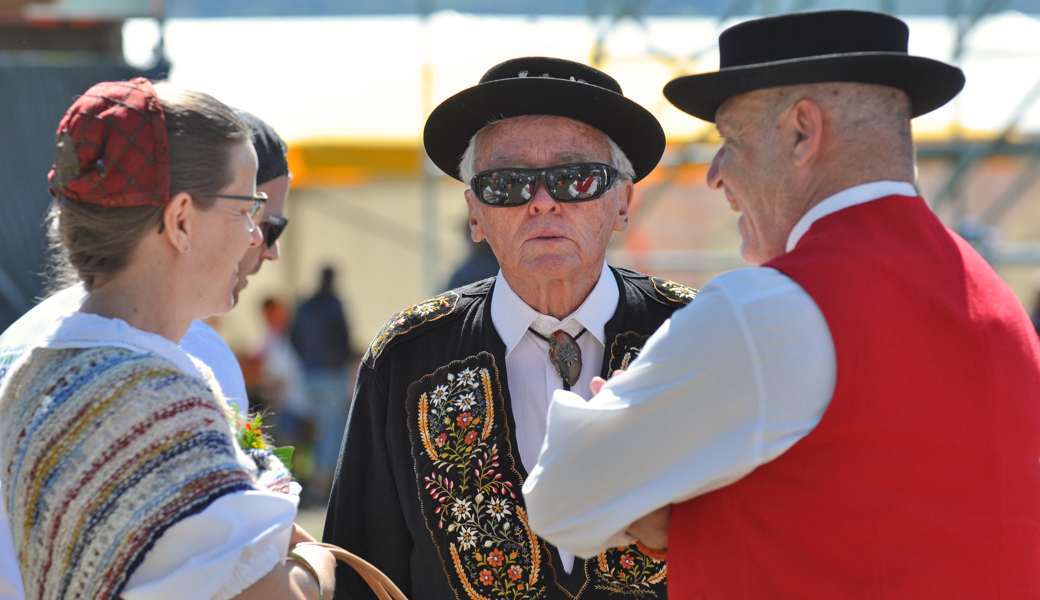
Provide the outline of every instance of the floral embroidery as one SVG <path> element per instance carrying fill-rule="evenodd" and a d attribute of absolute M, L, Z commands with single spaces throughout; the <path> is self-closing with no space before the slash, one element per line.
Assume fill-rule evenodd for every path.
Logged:
<path fill-rule="evenodd" d="M 635 332 L 627 332 L 617 336 L 611 346 L 610 353 L 610 359 L 607 372 L 611 377 L 616 370 L 626 370 L 639 354 L 649 335 L 640 334 Z"/>
<path fill-rule="evenodd" d="M 425 457 L 417 458 L 427 517 L 434 540 L 446 555 L 445 562 L 453 565 L 461 587 L 470 600 L 521 600 L 538 598 L 544 594 L 545 586 L 540 581 L 544 548 L 529 527 L 526 514 L 518 497 L 519 476 L 507 466 L 512 459 L 499 448 L 501 436 L 491 434 L 496 422 L 503 423 L 503 417 L 496 413 L 492 390 L 499 390 L 497 372 L 487 353 L 482 354 L 441 369 L 413 385 L 408 397 L 417 399 L 418 414 L 411 422 L 418 425 L 416 433 Z"/>
<path fill-rule="evenodd" d="M 395 337 L 405 333 L 425 323 L 439 319 L 453 312 L 460 298 L 459 294 L 452 292 L 447 292 L 434 298 L 429 299 L 407 308 L 390 318 L 382 327 L 375 337 L 364 358 L 364 362 L 371 366 L 391 340 Z M 437 403 L 437 397 L 432 400 Z"/>
<path fill-rule="evenodd" d="M 667 574 L 667 563 L 653 559 L 638 551 L 635 546 L 612 548 L 597 557 L 597 568 L 595 572 L 597 580 L 596 589 L 641 598 L 665 597 L 665 581 Z"/>
<path fill-rule="evenodd" d="M 698 290 L 670 281 L 656 277 L 650 277 L 655 289 L 659 295 L 670 301 L 685 305 L 694 300 L 698 292 Z"/>

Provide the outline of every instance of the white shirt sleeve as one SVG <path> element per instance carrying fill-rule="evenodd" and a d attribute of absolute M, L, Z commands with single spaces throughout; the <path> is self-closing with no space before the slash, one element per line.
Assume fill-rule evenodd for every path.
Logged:
<path fill-rule="evenodd" d="M 585 558 L 626 540 L 624 532 L 631 523 L 658 508 L 698 496 L 734 482 L 786 451 L 816 426 L 830 402 L 837 376 L 833 342 L 822 313 L 806 292 L 791 279 L 771 268 L 753 268 L 722 274 L 706 284 L 694 302 L 678 311 L 652 336 L 627 372 L 611 379 L 589 403 L 571 392 L 556 391 L 549 409 L 546 439 L 538 461 L 523 489 L 533 530 L 554 544 Z"/>
<path fill-rule="evenodd" d="M 299 498 L 295 495 L 253 490 L 231 493 L 217 499 L 201 512 L 181 520 L 166 530 L 133 573 L 121 596 L 122 600 L 166 600 L 201 599 L 226 600 L 239 594 L 285 560 Z"/>

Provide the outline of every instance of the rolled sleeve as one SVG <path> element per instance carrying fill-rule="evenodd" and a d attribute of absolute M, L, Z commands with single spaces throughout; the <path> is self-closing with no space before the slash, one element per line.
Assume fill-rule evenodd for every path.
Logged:
<path fill-rule="evenodd" d="M 239 594 L 285 560 L 299 498 L 295 495 L 253 490 L 230 493 L 216 500 L 201 512 L 181 520 L 164 532 L 131 577 L 121 596 L 122 600 L 173 600 L 187 598 L 229 599 Z"/>

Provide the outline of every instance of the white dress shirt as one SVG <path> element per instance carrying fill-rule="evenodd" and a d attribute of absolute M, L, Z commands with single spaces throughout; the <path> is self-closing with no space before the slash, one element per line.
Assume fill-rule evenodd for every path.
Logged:
<path fill-rule="evenodd" d="M 605 262 L 600 277 L 592 291 L 579 308 L 562 320 L 538 313 L 513 291 L 500 271 L 496 281 L 491 303 L 492 322 L 506 347 L 506 370 L 520 457 L 525 469 L 529 471 L 534 468 L 546 433 L 546 417 L 552 393 L 563 388 L 562 379 L 548 359 L 548 343 L 530 332 L 529 327 L 545 337 L 560 328 L 575 337 L 584 327 L 587 331 L 576 339 L 581 351 L 583 367 L 572 393 L 585 400 L 592 397 L 589 387 L 592 378 L 599 375 L 605 349 L 605 323 L 615 314 L 619 298 L 618 283 Z M 571 571 L 574 559 L 572 554 L 561 549 L 561 559 L 567 572 Z"/>
<path fill-rule="evenodd" d="M 676 312 L 649 340 L 627 372 L 610 380 L 591 402 L 566 392 L 556 392 L 549 409 L 547 434 L 539 461 L 522 488 L 534 532 L 579 556 L 593 556 L 608 547 L 631 541 L 623 531 L 634 521 L 660 507 L 689 499 L 732 483 L 785 452 L 819 423 L 831 400 L 837 375 L 833 341 L 822 313 L 802 287 L 776 269 L 759 267 L 725 273 L 709 281 L 692 304 Z M 903 182 L 875 182 L 850 188 L 819 203 L 796 224 L 788 238 L 789 251 L 817 219 L 847 207 L 893 194 L 916 196 L 912 186 Z"/>

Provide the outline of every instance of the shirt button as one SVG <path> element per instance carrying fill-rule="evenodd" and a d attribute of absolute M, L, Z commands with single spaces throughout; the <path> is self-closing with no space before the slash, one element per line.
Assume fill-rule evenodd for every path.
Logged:
<path fill-rule="evenodd" d="M 539 324 L 539 328 L 543 330 L 544 331 L 549 329 L 549 323 L 543 321 Z"/>

